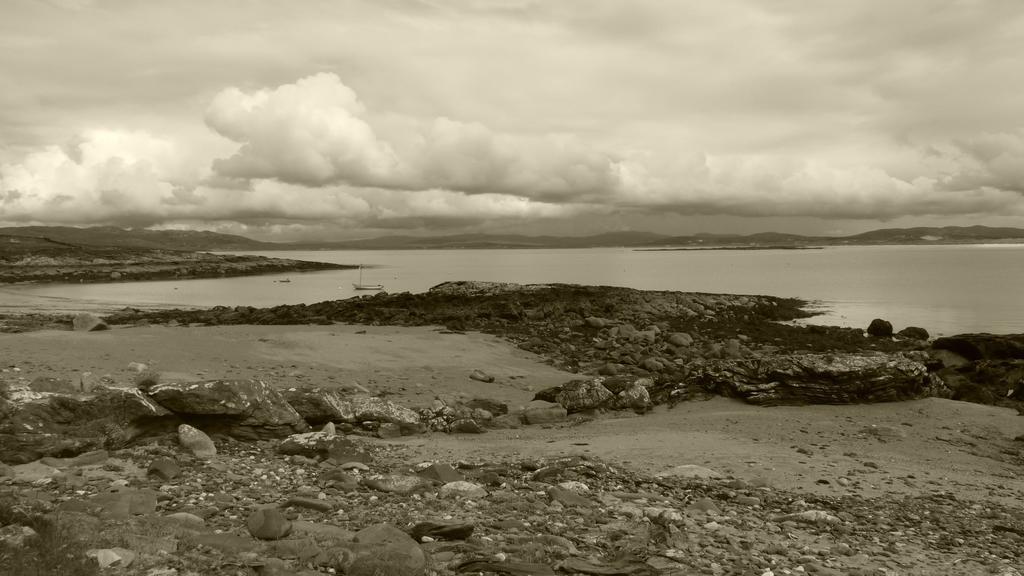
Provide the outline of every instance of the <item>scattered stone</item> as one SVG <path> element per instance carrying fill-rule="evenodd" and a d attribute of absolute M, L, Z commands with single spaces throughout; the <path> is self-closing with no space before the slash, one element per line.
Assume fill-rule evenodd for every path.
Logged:
<path fill-rule="evenodd" d="M 100 569 L 105 569 L 109 567 L 128 568 L 134 561 L 136 556 L 134 552 L 121 548 L 111 548 L 107 549 L 90 549 L 85 552 L 86 557 L 93 558 L 97 561 Z"/>
<path fill-rule="evenodd" d="M 841 519 L 825 511 L 819 510 L 810 510 L 777 516 L 773 520 L 777 522 L 784 522 L 788 521 L 811 524 L 836 524 L 841 523 Z"/>
<path fill-rule="evenodd" d="M 166 517 L 190 525 L 201 526 L 205 525 L 205 520 L 199 516 L 186 512 L 178 512 L 167 515 Z"/>
<path fill-rule="evenodd" d="M 252 536 L 261 540 L 277 540 L 285 537 L 291 532 L 292 524 L 277 507 L 262 507 L 254 510 L 249 516 L 246 523 L 249 532 Z"/>
<path fill-rule="evenodd" d="M 427 559 L 419 545 L 409 535 L 390 524 L 375 524 L 356 533 L 353 539 L 354 545 L 348 547 L 349 554 L 338 555 L 334 568 L 349 576 L 379 576 L 385 574 L 399 574 L 411 576 L 420 576 L 426 572 Z"/>
<path fill-rule="evenodd" d="M 208 460 L 216 456 L 217 452 L 216 447 L 211 439 L 203 432 L 187 424 L 181 424 L 178 428 L 178 435 L 179 443 L 194 456 L 201 460 Z"/>
<path fill-rule="evenodd" d="M 545 424 L 562 422 L 566 420 L 567 416 L 567 412 L 565 408 L 559 404 L 548 402 L 541 400 L 532 400 L 525 408 L 523 412 L 523 416 L 527 424 Z"/>
<path fill-rule="evenodd" d="M 0 543 L 11 548 L 20 548 L 24 546 L 27 541 L 38 536 L 37 532 L 30 527 L 17 524 L 10 524 L 0 528 Z"/>
<path fill-rule="evenodd" d="M 108 330 L 109 326 L 102 320 L 98 317 L 92 314 L 83 312 L 76 315 L 73 319 L 73 329 L 76 331 L 83 331 L 87 332 Z"/>
<path fill-rule="evenodd" d="M 861 432 L 875 437 L 881 440 L 893 440 L 905 438 L 907 435 L 905 431 L 897 427 L 882 425 L 883 426 L 872 425 L 861 429 Z"/>
<path fill-rule="evenodd" d="M 433 463 L 417 472 L 419 476 L 445 484 L 465 480 L 464 476 L 449 465 L 445 463 Z"/>
<path fill-rule="evenodd" d="M 175 460 L 170 458 L 158 458 L 151 463 L 147 471 L 147 475 L 154 476 L 163 481 L 169 481 L 177 477 L 181 472 L 181 468 Z"/>
<path fill-rule="evenodd" d="M 478 484 L 462 480 L 444 484 L 440 489 L 439 494 L 443 497 L 466 498 L 482 498 L 487 496 L 487 492 L 485 488 Z"/>
<path fill-rule="evenodd" d="M 397 474 L 388 474 L 364 479 L 362 484 L 374 490 L 402 495 L 407 495 L 426 490 L 433 486 L 433 482 L 427 479 L 417 476 Z"/>
<path fill-rule="evenodd" d="M 431 521 L 416 523 L 409 532 L 414 540 L 419 541 L 424 537 L 428 537 L 437 540 L 466 540 L 471 536 L 474 530 L 475 526 L 470 523 Z"/>
<path fill-rule="evenodd" d="M 157 509 L 158 495 L 157 491 L 146 489 L 138 490 L 123 490 L 116 492 L 109 492 L 97 494 L 91 497 L 87 503 L 91 506 L 99 506 L 103 517 L 114 519 L 127 519 L 133 516 L 153 514 Z"/>
<path fill-rule="evenodd" d="M 681 478 L 710 479 L 722 478 L 722 474 L 714 470 L 697 465 L 680 465 L 656 474 L 655 477 L 660 478 L 670 477 Z"/>
<path fill-rule="evenodd" d="M 334 504 L 330 501 L 304 497 L 292 496 L 286 502 L 284 506 L 289 508 L 289 506 L 316 510 L 322 512 L 330 512 L 335 508 Z"/>
<path fill-rule="evenodd" d="M 481 398 L 473 398 L 465 403 L 465 406 L 470 409 L 479 409 L 484 410 L 496 416 L 507 414 L 509 412 L 508 405 L 504 403 L 489 399 Z"/>
<path fill-rule="evenodd" d="M 593 503 L 587 498 L 582 496 L 571 490 L 566 489 L 559 486 L 552 486 L 546 491 L 553 502 L 557 502 L 565 506 L 589 506 Z"/>
<path fill-rule="evenodd" d="M 693 345 L 694 341 L 693 337 L 687 333 L 673 333 L 668 338 L 668 342 L 674 346 L 681 347 L 688 347 Z"/>
<path fill-rule="evenodd" d="M 469 378 L 474 380 L 486 383 L 491 383 L 495 381 L 495 377 L 481 370 L 475 369 L 470 374 Z"/>

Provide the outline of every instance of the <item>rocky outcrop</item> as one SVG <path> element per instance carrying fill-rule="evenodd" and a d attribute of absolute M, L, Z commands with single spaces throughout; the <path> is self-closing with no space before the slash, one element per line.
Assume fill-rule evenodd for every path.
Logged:
<path fill-rule="evenodd" d="M 213 380 L 198 382 L 178 382 L 159 384 L 149 389 L 148 393 L 155 401 L 204 430 L 220 432 L 243 439 L 261 439 L 282 437 L 307 429 L 307 424 L 281 393 L 262 380 L 252 379 L 248 380 Z"/>
<path fill-rule="evenodd" d="M 120 446 L 133 439 L 158 430 L 173 428 L 173 418 L 170 412 L 137 390 L 130 389 L 98 387 L 88 394 L 64 394 L 19 390 L 9 391 L 6 399 L 0 399 L 0 462 L 24 463 L 46 456 L 66 457 L 104 446 Z"/>
<path fill-rule="evenodd" d="M 954 399 L 987 404 L 997 404 L 1024 409 L 1024 334 L 999 335 L 987 334 L 963 334 L 935 339 L 932 345 L 931 355 L 938 368 L 937 374 L 946 382 L 950 390 L 950 396 Z"/>
<path fill-rule="evenodd" d="M 925 365 L 902 356 L 882 355 L 835 355 L 803 354 L 798 355 L 770 356 L 739 360 L 713 360 L 696 363 L 687 379 L 687 384 L 697 386 L 711 392 L 739 398 L 752 403 L 764 405 L 799 404 L 842 404 L 904 400 L 929 395 L 934 384 Z M 663 387 L 659 392 L 664 395 L 666 391 Z"/>
<path fill-rule="evenodd" d="M 963 334 L 947 337 L 938 338 L 932 344 L 933 349 L 951 351 L 970 361 L 989 360 L 1024 360 L 1024 334 L 998 335 L 980 333 L 982 334 Z"/>

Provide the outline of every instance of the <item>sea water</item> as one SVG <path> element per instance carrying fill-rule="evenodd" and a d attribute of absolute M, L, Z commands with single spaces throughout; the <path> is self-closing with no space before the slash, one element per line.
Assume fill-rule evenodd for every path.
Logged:
<path fill-rule="evenodd" d="M 449 279 L 523 283 L 567 283 L 715 293 L 775 295 L 809 300 L 811 309 L 821 312 L 811 323 L 864 327 L 874 318 L 886 318 L 898 329 L 911 325 L 924 327 L 934 335 L 981 331 L 996 333 L 1024 332 L 1024 244 L 832 247 L 804 250 L 713 250 L 643 251 L 627 248 L 355 251 L 284 251 L 239 253 L 357 265 L 364 264 L 363 283 L 382 284 L 387 292 L 421 292 Z M 358 269 L 231 278 L 120 283 L 11 286 L 0 289 L 0 308 L 67 311 L 83 309 L 107 310 L 125 306 L 271 306 L 281 304 L 310 303 L 363 295 L 351 286 L 359 277 Z"/>

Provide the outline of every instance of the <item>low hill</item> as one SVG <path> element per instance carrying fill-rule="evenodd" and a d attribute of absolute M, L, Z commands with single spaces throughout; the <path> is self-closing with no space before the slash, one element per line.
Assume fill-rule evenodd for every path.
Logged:
<path fill-rule="evenodd" d="M 217 233 L 208 231 L 172 230 L 124 229 L 110 226 L 82 228 L 50 226 L 0 227 L 0 235 L 42 238 L 59 242 L 83 246 L 103 246 L 195 251 L 236 251 L 273 249 L 267 247 L 269 243 L 257 241 L 241 236 Z"/>
<path fill-rule="evenodd" d="M 979 226 L 959 227 L 929 227 L 882 229 L 849 236 L 807 236 L 787 233 L 765 232 L 746 235 L 736 234 L 701 234 L 673 236 L 644 232 L 616 232 L 585 236 L 534 236 L 510 234 L 467 234 L 436 236 L 401 235 L 342 241 L 264 242 L 240 236 L 201 231 L 157 230 L 127 230 L 114 227 L 81 228 L 33 226 L 12 228 L 0 228 L 0 235 L 39 238 L 81 246 L 98 246 L 168 250 L 200 251 L 355 250 L 474 249 L 520 249 L 621 247 L 640 248 L 676 247 L 723 248 L 792 248 L 848 245 L 997 243 L 1024 242 L 1024 229 Z"/>
<path fill-rule="evenodd" d="M 39 282 L 101 282 L 170 279 L 185 279 L 251 275 L 351 268 L 355 266 L 264 257 L 118 246 L 83 245 L 37 237 L 0 234 L 0 283 Z"/>

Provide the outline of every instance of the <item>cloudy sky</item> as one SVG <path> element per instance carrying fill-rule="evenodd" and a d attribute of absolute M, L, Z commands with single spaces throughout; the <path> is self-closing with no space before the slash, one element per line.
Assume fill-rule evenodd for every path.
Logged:
<path fill-rule="evenodd" d="M 891 226 L 969 224 L 1024 226 L 1024 5 L 1018 0 L 717 0 L 711 3 L 664 0 L 177 0 L 3 0 L 0 10 L 0 224 L 122 225 L 210 229 L 268 239 L 347 238 L 399 233 L 501 232 L 583 234 L 629 229 L 669 233 L 783 231 L 838 234 Z"/>

